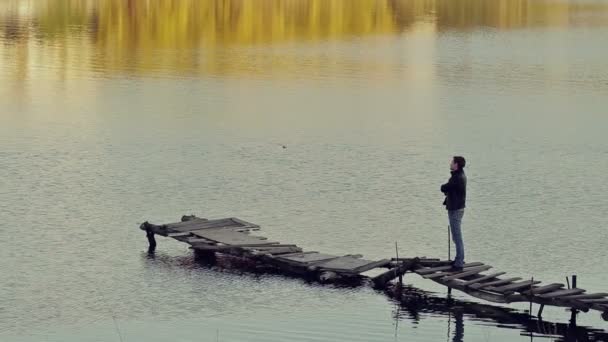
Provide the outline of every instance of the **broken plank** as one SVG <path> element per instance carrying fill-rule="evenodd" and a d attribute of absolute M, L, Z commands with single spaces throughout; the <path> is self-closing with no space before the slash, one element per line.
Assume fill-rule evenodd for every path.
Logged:
<path fill-rule="evenodd" d="M 461 285 L 466 286 L 468 286 L 476 283 L 495 278 L 502 275 L 506 274 L 506 272 L 496 272 L 491 274 L 490 274 L 474 279 L 467 281 L 461 283 Z"/>
<path fill-rule="evenodd" d="M 522 279 L 523 278 L 517 277 L 511 277 L 513 278 L 500 279 L 495 281 L 483 283 L 479 283 L 471 285 L 470 288 L 476 289 L 480 289 L 492 286 L 496 286 L 508 284 Z"/>
<path fill-rule="evenodd" d="M 294 245 L 293 246 L 283 245 L 272 245 L 274 246 L 262 247 L 258 246 L 252 247 L 244 247 L 244 249 L 252 252 L 256 252 L 267 253 L 273 255 L 287 254 L 298 253 L 302 252 L 301 248 Z"/>
<path fill-rule="evenodd" d="M 422 275 L 423 278 L 428 279 L 442 278 L 443 277 L 455 275 L 459 275 L 465 272 L 478 269 L 478 268 L 489 267 L 485 265 L 481 266 L 464 268 L 463 269 L 458 271 L 454 271 L 453 269 L 445 271 L 446 272 L 429 273 L 431 274 Z"/>
<path fill-rule="evenodd" d="M 596 299 L 582 299 L 578 301 L 580 301 L 586 304 L 601 304 L 608 303 L 608 298 L 600 298 Z M 564 298 L 559 298 L 557 299 L 561 300 Z"/>
<path fill-rule="evenodd" d="M 415 270 L 415 273 L 422 275 L 428 274 L 440 271 L 444 271 L 449 270 L 453 268 L 453 266 L 449 265 L 445 265 L 447 266 L 442 266 L 430 268 L 424 268 Z M 483 263 L 477 262 L 472 262 L 474 263 L 469 263 L 464 265 L 464 268 L 480 266 L 484 265 Z"/>
<path fill-rule="evenodd" d="M 192 235 L 188 232 L 179 232 L 177 233 L 168 233 L 167 236 L 170 237 L 175 238 L 180 237 L 184 237 Z"/>
<path fill-rule="evenodd" d="M 526 281 L 519 282 L 511 284 L 498 287 L 494 286 L 495 287 L 487 287 L 486 290 L 487 290 L 500 293 L 508 293 L 517 291 L 521 289 L 528 288 L 529 288 L 534 285 L 541 283 L 541 281 L 526 280 Z"/>
<path fill-rule="evenodd" d="M 579 294 L 586 292 L 586 290 L 582 289 L 574 288 L 576 289 L 570 289 L 557 291 L 539 295 L 539 297 L 546 299 L 550 299 L 562 296 L 572 295 Z"/>
<path fill-rule="evenodd" d="M 380 267 L 384 267 L 390 263 L 390 259 L 382 259 L 382 260 L 371 262 L 365 265 L 359 267 L 354 270 L 356 273 L 360 273 L 365 272 L 372 269 Z"/>
<path fill-rule="evenodd" d="M 605 297 L 608 296 L 608 293 L 594 293 L 590 294 L 583 294 L 561 297 L 560 300 L 570 300 L 589 299 L 600 299 Z"/>
<path fill-rule="evenodd" d="M 492 266 L 484 265 L 485 266 L 473 267 L 472 267 L 467 270 L 463 272 L 452 275 L 444 276 L 446 277 L 441 278 L 442 281 L 446 281 L 451 280 L 463 278 L 473 275 L 478 274 L 491 268 L 492 268 Z"/>
<path fill-rule="evenodd" d="M 202 243 L 212 245 L 210 244 L 215 244 L 214 242 L 206 239 L 194 237 L 193 238 L 189 238 L 185 241 L 190 244 L 197 244 Z"/>
<path fill-rule="evenodd" d="M 210 228 L 206 229 L 202 229 L 191 231 L 192 234 L 212 241 L 229 245 L 247 244 L 252 245 L 256 244 L 263 245 L 273 243 L 277 244 L 279 242 L 274 242 L 263 240 L 259 237 L 249 235 L 238 232 L 233 231 L 220 228 Z"/>
<path fill-rule="evenodd" d="M 277 257 L 277 260 L 282 260 L 282 261 L 294 263 L 306 265 L 310 265 L 324 261 L 339 258 L 339 256 L 332 255 L 320 253 L 301 253 L 303 254 L 289 255 L 281 255 Z"/>
<path fill-rule="evenodd" d="M 532 290 L 528 290 L 522 293 L 526 295 L 530 295 L 531 294 L 536 295 L 555 291 L 563 288 L 564 286 L 563 284 L 559 283 L 554 283 L 550 284 L 538 287 L 533 287 Z"/>

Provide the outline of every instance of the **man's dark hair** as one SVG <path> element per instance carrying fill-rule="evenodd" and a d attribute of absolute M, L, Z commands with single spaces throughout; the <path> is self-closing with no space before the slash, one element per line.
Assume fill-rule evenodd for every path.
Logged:
<path fill-rule="evenodd" d="M 453 159 L 454 163 L 458 164 L 459 169 L 463 169 L 465 167 L 466 163 L 466 161 L 464 157 L 460 156 L 454 156 Z"/>

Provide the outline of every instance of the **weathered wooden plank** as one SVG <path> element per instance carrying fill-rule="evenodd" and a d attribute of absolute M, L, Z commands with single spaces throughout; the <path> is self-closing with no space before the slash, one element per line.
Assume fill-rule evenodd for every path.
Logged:
<path fill-rule="evenodd" d="M 339 258 L 339 256 L 332 255 L 320 253 L 301 253 L 303 254 L 289 255 L 281 255 L 277 257 L 277 260 L 281 260 L 293 263 L 303 264 L 307 265 L 311 265 L 323 261 Z"/>
<path fill-rule="evenodd" d="M 608 303 L 608 298 L 601 298 L 597 299 L 582 299 L 578 300 L 580 301 L 587 304 L 601 304 Z M 559 298 L 557 299 L 561 300 L 564 298 Z"/>
<path fill-rule="evenodd" d="M 343 256 L 340 257 L 321 262 L 315 265 L 318 269 L 328 270 L 338 272 L 344 272 L 359 273 L 357 270 L 368 265 L 377 263 L 378 262 L 356 258 L 349 256 Z M 375 268 L 374 266 L 369 269 Z"/>
<path fill-rule="evenodd" d="M 473 267 L 472 267 L 462 272 L 455 274 L 446 276 L 440 279 L 443 281 L 458 279 L 477 274 L 492 268 L 492 266 L 484 265 L 485 266 Z"/>
<path fill-rule="evenodd" d="M 455 275 L 470 271 L 471 270 L 476 269 L 479 267 L 489 267 L 485 265 L 481 266 L 469 267 L 466 267 L 459 271 L 455 271 L 452 269 L 441 272 L 433 273 L 422 275 L 422 277 L 426 279 L 430 279 L 443 278 L 443 277 Z"/>
<path fill-rule="evenodd" d="M 563 300 L 570 300 L 589 299 L 600 299 L 608 296 L 608 293 L 593 293 L 591 294 L 584 294 L 574 295 L 561 297 L 558 299 Z"/>
<path fill-rule="evenodd" d="M 176 233 L 168 233 L 167 236 L 173 238 L 182 237 L 186 237 L 192 235 L 188 232 L 180 232 Z"/>
<path fill-rule="evenodd" d="M 294 245 L 293 246 L 283 245 L 272 245 L 274 246 L 263 247 L 259 246 L 251 247 L 244 247 L 245 250 L 252 251 L 257 251 L 274 255 L 300 253 L 302 252 L 302 248 L 298 247 Z"/>
<path fill-rule="evenodd" d="M 441 278 L 454 275 L 459 275 L 465 272 L 472 271 L 479 269 L 482 269 L 480 272 L 484 271 L 483 270 L 482 268 L 487 267 L 486 269 L 492 268 L 492 266 L 484 265 L 482 266 L 466 267 L 459 271 L 450 270 L 443 272 L 432 273 L 423 275 L 422 277 L 426 279 L 432 279 Z"/>
<path fill-rule="evenodd" d="M 402 261 L 399 266 L 393 268 L 372 278 L 371 279 L 374 284 L 375 288 L 384 288 L 388 282 L 404 274 L 409 270 L 416 264 L 417 260 L 413 259 L 406 261 Z"/>
<path fill-rule="evenodd" d="M 192 248 L 195 249 L 220 252 L 223 251 L 244 251 L 248 248 L 254 248 L 256 249 L 264 247 L 273 247 L 278 246 L 282 248 L 298 248 L 293 245 L 271 245 L 265 246 L 241 244 L 243 245 L 214 245 L 203 242 L 196 243 L 196 242 L 192 244 Z"/>
<path fill-rule="evenodd" d="M 428 274 L 436 272 L 449 270 L 453 268 L 453 266 L 449 265 L 445 265 L 447 266 L 442 266 L 430 268 L 424 268 L 415 270 L 415 273 L 422 275 Z M 484 265 L 483 263 L 477 262 L 472 262 L 474 263 L 469 263 L 464 265 L 464 268 L 480 266 Z"/>
<path fill-rule="evenodd" d="M 258 237 L 220 228 L 209 228 L 207 229 L 203 229 L 191 231 L 192 234 L 200 237 L 206 239 L 220 243 L 229 245 L 246 244 L 252 245 L 256 244 L 263 245 L 273 243 L 279 243 L 260 239 L 260 237 Z"/>
<path fill-rule="evenodd" d="M 215 244 L 215 242 L 205 239 L 196 237 L 192 237 L 187 239 L 186 242 L 190 244 L 198 244 L 202 243 L 207 244 Z"/>
<path fill-rule="evenodd" d="M 256 224 L 239 219 L 235 217 L 232 217 L 231 220 L 244 226 L 250 227 L 253 228 L 259 228 L 260 226 Z"/>
<path fill-rule="evenodd" d="M 198 227 L 208 221 L 206 220 L 197 218 L 192 220 L 181 222 L 167 224 L 163 225 L 168 231 L 177 232 L 187 232 L 191 230 L 198 229 Z"/>
<path fill-rule="evenodd" d="M 481 289 L 492 286 L 496 286 L 508 284 L 522 279 L 523 278 L 517 277 L 511 277 L 513 278 L 500 279 L 495 281 L 482 283 L 478 283 L 476 284 L 470 285 L 470 288 L 477 289 Z"/>
<path fill-rule="evenodd" d="M 535 295 L 551 292 L 558 290 L 564 287 L 564 285 L 560 283 L 554 283 L 550 284 L 538 287 L 534 287 L 530 292 L 530 290 L 522 292 L 523 294 L 528 295 L 532 294 Z"/>
<path fill-rule="evenodd" d="M 541 281 L 537 281 L 527 280 L 511 284 L 498 287 L 495 286 L 491 287 L 487 287 L 484 289 L 491 291 L 501 293 L 505 293 L 514 292 L 520 290 L 520 289 L 529 288 L 534 285 L 541 283 Z"/>
<path fill-rule="evenodd" d="M 355 273 L 362 273 L 375 268 L 383 267 L 389 264 L 391 260 L 387 259 L 382 259 L 382 260 L 371 262 L 365 265 L 363 265 L 355 269 L 354 270 Z M 361 261 L 366 261 L 362 259 L 361 259 Z"/>
<path fill-rule="evenodd" d="M 467 281 L 462 282 L 461 285 L 466 286 L 468 286 L 476 283 L 481 282 L 495 278 L 502 275 L 506 274 L 506 272 L 496 272 L 478 278 Z"/>
<path fill-rule="evenodd" d="M 574 288 L 576 289 L 558 290 L 560 291 L 551 292 L 544 294 L 539 295 L 539 297 L 546 299 L 556 298 L 556 297 L 572 295 L 579 294 L 586 292 L 586 290 L 582 289 Z"/>

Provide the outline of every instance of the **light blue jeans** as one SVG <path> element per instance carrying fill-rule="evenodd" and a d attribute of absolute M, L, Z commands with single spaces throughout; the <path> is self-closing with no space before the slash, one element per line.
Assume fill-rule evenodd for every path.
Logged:
<path fill-rule="evenodd" d="M 453 241 L 456 246 L 456 255 L 454 259 L 454 266 L 458 267 L 462 267 L 464 264 L 465 253 L 464 250 L 464 246 L 461 228 L 461 224 L 464 213 L 464 209 L 457 210 L 452 210 L 448 211 L 448 215 L 452 238 Z"/>

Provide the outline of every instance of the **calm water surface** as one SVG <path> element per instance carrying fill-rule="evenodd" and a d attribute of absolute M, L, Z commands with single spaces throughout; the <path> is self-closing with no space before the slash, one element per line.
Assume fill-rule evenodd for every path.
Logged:
<path fill-rule="evenodd" d="M 142 221 L 169 222 L 189 213 L 211 218 L 234 216 L 260 224 L 266 236 L 310 249 L 338 253 L 361 253 L 370 258 L 391 257 L 397 240 L 401 255 L 446 256 L 447 220 L 438 186 L 448 178 L 448 161 L 454 153 L 468 157 L 469 205 L 463 223 L 469 261 L 484 261 L 509 274 L 559 283 L 574 272 L 588 291 L 608 291 L 608 215 L 608 114 L 608 3 L 604 1 L 485 0 L 322 0 L 248 1 L 0 0 L 0 296 L 0 341 L 236 341 L 490 341 L 567 340 L 566 336 L 529 337 L 523 327 L 447 310 L 406 310 L 373 290 L 323 287 L 281 277 L 249 275 L 197 265 L 185 245 L 162 239 L 155 259 L 145 256 L 146 240 L 137 227 Z M 596 313 L 582 314 L 578 323 L 603 330 L 608 328 Z M 443 298 L 444 290 L 411 276 L 406 280 Z M 545 318 L 563 322 L 570 316 L 562 309 L 545 309 Z"/>

